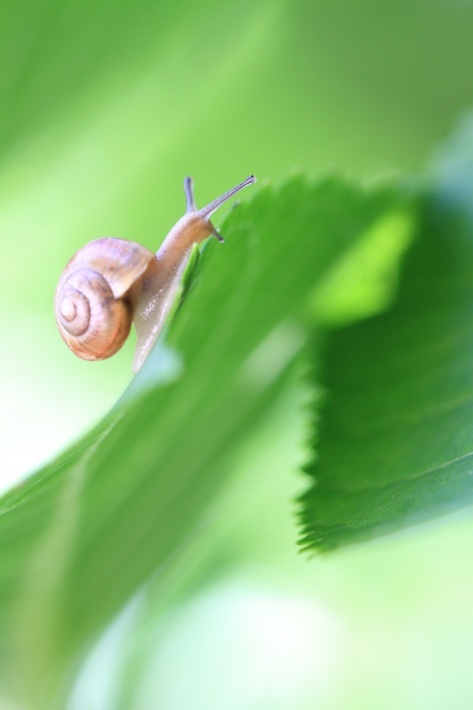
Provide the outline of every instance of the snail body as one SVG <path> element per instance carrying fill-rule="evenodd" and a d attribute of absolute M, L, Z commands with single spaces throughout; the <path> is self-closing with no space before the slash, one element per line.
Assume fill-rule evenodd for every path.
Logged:
<path fill-rule="evenodd" d="M 210 220 L 214 211 L 237 192 L 256 180 L 251 176 L 201 210 L 196 210 L 191 179 L 186 177 L 185 185 L 187 212 L 173 227 L 156 253 L 133 241 L 111 237 L 94 240 L 80 249 L 68 263 L 58 283 L 55 300 L 56 320 L 60 334 L 68 346 L 77 356 L 87 360 L 100 360 L 110 357 L 120 349 L 128 336 L 133 322 L 138 333 L 132 372 L 139 372 L 161 331 L 171 308 L 193 246 L 201 242 L 211 235 L 223 241 Z"/>

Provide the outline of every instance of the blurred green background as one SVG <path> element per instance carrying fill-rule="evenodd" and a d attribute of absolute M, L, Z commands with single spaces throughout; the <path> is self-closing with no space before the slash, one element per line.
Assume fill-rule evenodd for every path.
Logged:
<path fill-rule="evenodd" d="M 202 205 L 254 171 L 259 180 L 279 181 L 296 169 L 314 175 L 335 170 L 368 180 L 393 172 L 420 174 L 471 99 L 473 4 L 465 0 L 334 1 L 241 1 L 237 4 L 100 0 L 76 2 L 0 1 L 0 238 L 2 317 L 0 321 L 0 384 L 1 480 L 3 488 L 47 459 L 110 408 L 130 379 L 132 342 L 112 360 L 91 365 L 70 355 L 56 332 L 51 305 L 58 276 L 73 252 L 88 240 L 104 235 L 123 236 L 156 248 L 184 209 L 182 182 L 187 173 L 194 176 L 198 203 Z M 303 437 L 296 414 L 291 432 L 277 412 L 235 462 L 234 483 L 190 565 L 201 570 L 162 616 L 151 591 L 139 615 L 132 607 L 99 647 L 76 690 L 72 708 L 118 708 L 417 708 L 472 707 L 473 697 L 468 660 L 473 648 L 472 573 L 466 564 L 473 539 L 473 525 L 466 519 L 310 562 L 296 554 L 291 498 L 304 484 L 293 470 Z M 135 631 L 124 658 L 116 656 L 116 637 L 130 639 L 130 624 Z M 128 681 L 116 686 L 117 667 Z M 275 460 L 282 475 L 272 476 Z"/>

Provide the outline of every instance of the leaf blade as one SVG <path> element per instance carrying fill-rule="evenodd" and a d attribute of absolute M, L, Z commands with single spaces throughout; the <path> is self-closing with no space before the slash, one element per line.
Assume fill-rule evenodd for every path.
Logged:
<path fill-rule="evenodd" d="M 307 471 L 314 480 L 301 502 L 302 547 L 324 551 L 374 538 L 470 505 L 473 499 L 472 456 L 473 387 L 471 315 L 473 311 L 473 232 L 471 222 L 458 211 L 458 204 L 448 203 L 441 188 L 424 202 L 416 242 L 407 257 L 397 300 L 393 308 L 386 313 L 333 334 L 327 354 L 326 381 L 329 394 L 327 406 L 321 427 L 317 459 L 308 464 Z"/>
<path fill-rule="evenodd" d="M 7 566 L 0 570 L 0 621 L 5 645 L 18 631 L 16 620 L 28 619 L 28 629 L 23 628 L 19 655 L 20 677 L 29 675 L 32 688 L 50 673 L 57 672 L 85 646 L 159 566 L 169 562 L 199 526 L 225 480 L 226 462 L 242 436 L 270 403 L 295 355 L 301 348 L 307 333 L 305 306 L 314 288 L 324 279 L 339 259 L 394 204 L 404 204 L 405 197 L 397 188 L 363 190 L 333 177 L 311 185 L 298 176 L 277 190 L 266 186 L 252 201 L 231 212 L 224 226 L 225 246 L 210 242 L 201 256 L 196 279 L 171 327 L 167 345 L 179 353 L 183 367 L 168 381 L 154 380 L 154 362 L 147 363 L 125 397 L 91 434 L 0 502 L 0 540 Z M 286 323 L 297 325 L 284 333 L 299 332 L 270 375 L 253 366 L 255 353 Z M 32 592 L 42 579 L 41 595 Z"/>

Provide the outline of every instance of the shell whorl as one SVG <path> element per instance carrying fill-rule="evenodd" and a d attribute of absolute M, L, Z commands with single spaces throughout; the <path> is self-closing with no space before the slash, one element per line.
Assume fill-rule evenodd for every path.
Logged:
<path fill-rule="evenodd" d="M 115 238 L 102 238 L 88 244 L 76 253 L 66 267 L 57 288 L 55 301 L 56 319 L 61 336 L 72 351 L 81 358 L 88 360 L 97 360 L 109 357 L 119 350 L 128 336 L 131 326 L 133 314 L 133 303 L 129 295 L 130 290 L 144 273 L 155 258 L 155 254 L 137 243 Z"/>

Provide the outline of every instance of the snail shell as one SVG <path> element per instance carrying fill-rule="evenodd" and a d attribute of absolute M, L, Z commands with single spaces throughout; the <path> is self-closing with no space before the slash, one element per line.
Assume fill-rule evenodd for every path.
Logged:
<path fill-rule="evenodd" d="M 74 255 L 67 265 L 58 284 L 55 301 L 56 321 L 61 334 L 68 347 L 78 356 L 87 360 L 98 360 L 108 358 L 120 349 L 129 334 L 133 317 L 134 305 L 130 291 L 138 279 L 143 276 L 155 259 L 155 254 L 140 244 L 123 239 L 109 238 L 101 238 L 87 244 Z"/>

